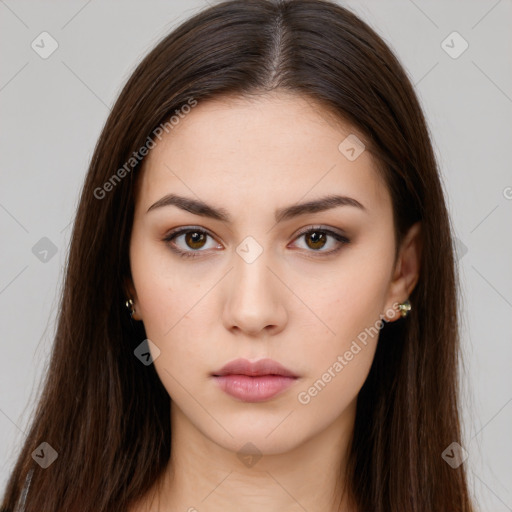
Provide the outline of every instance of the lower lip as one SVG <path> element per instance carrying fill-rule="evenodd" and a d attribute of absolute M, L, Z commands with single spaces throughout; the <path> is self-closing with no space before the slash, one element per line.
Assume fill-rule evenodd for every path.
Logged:
<path fill-rule="evenodd" d="M 223 391 L 233 397 L 246 402 L 260 402 L 268 400 L 276 396 L 291 386 L 297 378 L 274 375 L 266 375 L 253 377 L 245 375 L 225 375 L 214 377 Z"/>

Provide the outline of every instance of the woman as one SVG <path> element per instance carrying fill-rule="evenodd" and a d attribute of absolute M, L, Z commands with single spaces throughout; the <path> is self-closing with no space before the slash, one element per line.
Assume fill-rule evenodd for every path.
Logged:
<path fill-rule="evenodd" d="M 2 510 L 81 511 L 269 510 L 352 511 L 472 511 L 463 463 L 446 463 L 445 450 L 457 458 L 460 435 L 457 382 L 458 328 L 452 236 L 444 196 L 424 117 L 406 73 L 380 37 L 354 14 L 336 4 L 321 0 L 282 1 L 234 0 L 211 6 L 181 25 L 155 47 L 133 73 L 112 110 L 94 152 L 75 220 L 52 360 L 34 420 L 7 487 Z"/>

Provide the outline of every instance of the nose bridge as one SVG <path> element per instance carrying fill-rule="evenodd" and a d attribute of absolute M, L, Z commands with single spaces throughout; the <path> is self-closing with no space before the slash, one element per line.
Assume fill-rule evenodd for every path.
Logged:
<path fill-rule="evenodd" d="M 255 333 L 269 325 L 282 327 L 285 317 L 284 298 L 279 289 L 279 283 L 274 282 L 276 278 L 268 267 L 273 268 L 271 251 L 264 248 L 254 237 L 248 236 L 236 248 L 236 254 L 233 254 L 233 263 L 232 280 L 225 306 L 225 319 L 228 323 L 227 327 L 236 326 L 241 329 Z"/>
<path fill-rule="evenodd" d="M 251 236 L 247 236 L 236 248 L 236 255 L 234 255 L 234 291 L 240 291 L 243 295 L 248 294 L 255 300 L 258 299 L 260 294 L 266 294 L 268 299 L 272 293 L 272 284 L 270 281 L 272 274 L 267 267 L 272 265 L 270 255 L 270 250 L 263 247 L 263 245 Z"/>

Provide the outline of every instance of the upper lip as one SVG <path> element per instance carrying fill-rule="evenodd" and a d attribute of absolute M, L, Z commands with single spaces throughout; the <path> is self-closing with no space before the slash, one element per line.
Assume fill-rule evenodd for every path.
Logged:
<path fill-rule="evenodd" d="M 234 375 L 260 376 L 265 375 L 276 375 L 296 378 L 297 376 L 291 371 L 272 359 L 261 359 L 252 363 L 246 359 L 240 358 L 232 361 L 223 366 L 220 370 L 216 371 L 212 374 L 213 376 Z"/>

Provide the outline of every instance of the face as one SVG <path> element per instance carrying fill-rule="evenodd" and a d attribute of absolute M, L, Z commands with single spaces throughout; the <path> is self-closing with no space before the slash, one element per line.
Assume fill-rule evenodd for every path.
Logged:
<path fill-rule="evenodd" d="M 172 400 L 173 414 L 216 444 L 235 451 L 250 441 L 263 453 L 278 453 L 292 449 L 333 425 L 343 423 L 353 416 L 356 397 L 368 374 L 375 351 L 381 320 L 395 303 L 407 299 L 407 285 L 394 264 L 395 246 L 391 198 L 369 152 L 349 141 L 341 142 L 357 131 L 330 118 L 324 110 L 305 98 L 281 92 L 255 99 L 217 99 L 197 104 L 149 153 L 139 178 L 130 248 L 131 292 L 136 310 L 135 318 L 143 321 L 158 374 Z M 239 357 L 252 362 L 268 357 L 288 369 L 296 377 L 215 377 L 223 366 Z M 171 194 L 184 199 L 159 201 Z M 346 198 L 325 203 L 326 196 Z M 316 208 L 298 207 L 320 201 Z"/>

